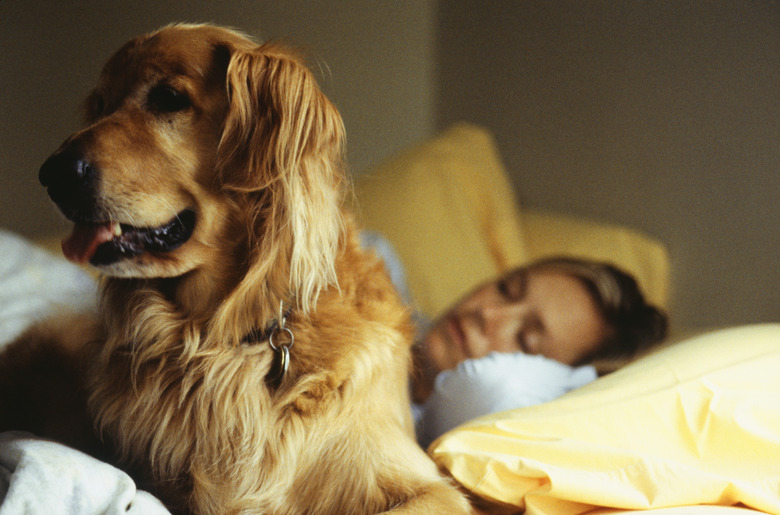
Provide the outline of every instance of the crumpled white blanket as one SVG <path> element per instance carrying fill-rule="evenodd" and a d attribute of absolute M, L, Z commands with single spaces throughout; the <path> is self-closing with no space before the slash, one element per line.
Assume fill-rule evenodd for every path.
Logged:
<path fill-rule="evenodd" d="M 168 510 L 157 499 L 147 492 L 137 490 L 133 480 L 121 470 L 73 449 L 20 432 L 0 432 L 0 515 L 118 514 L 122 513 L 144 515 L 169 514 Z"/>

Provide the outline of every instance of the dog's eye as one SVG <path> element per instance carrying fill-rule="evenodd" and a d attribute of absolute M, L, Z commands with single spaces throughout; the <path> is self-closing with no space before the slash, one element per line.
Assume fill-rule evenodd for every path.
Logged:
<path fill-rule="evenodd" d="M 151 110 L 159 112 L 175 112 L 187 109 L 191 105 L 189 97 L 185 94 L 167 85 L 158 85 L 151 89 L 148 95 L 148 103 Z"/>

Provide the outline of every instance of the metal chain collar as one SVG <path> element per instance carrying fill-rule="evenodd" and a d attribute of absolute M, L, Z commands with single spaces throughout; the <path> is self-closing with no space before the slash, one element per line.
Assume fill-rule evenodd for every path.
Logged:
<path fill-rule="evenodd" d="M 244 338 L 243 343 L 250 344 L 258 343 L 267 340 L 271 348 L 274 352 L 275 358 L 266 378 L 266 382 L 275 389 L 279 387 L 287 372 L 289 367 L 290 357 L 290 350 L 294 343 L 294 336 L 292 332 L 286 325 L 287 317 L 291 311 L 292 307 L 284 311 L 284 302 L 282 301 L 279 308 L 279 314 L 278 318 L 273 320 L 261 333 L 254 329 Z"/>

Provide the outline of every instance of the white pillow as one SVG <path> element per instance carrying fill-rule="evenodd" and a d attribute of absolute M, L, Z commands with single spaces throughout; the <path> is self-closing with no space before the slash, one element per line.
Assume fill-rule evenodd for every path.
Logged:
<path fill-rule="evenodd" d="M 430 444 L 435 438 L 467 421 L 483 415 L 540 404 L 554 399 L 597 378 L 596 369 L 591 366 L 572 367 L 542 356 L 519 353 L 505 353 L 493 352 L 482 358 L 465 360 L 454 369 L 441 372 L 436 378 L 433 392 L 422 407 L 417 426 L 417 441 L 424 447 Z"/>

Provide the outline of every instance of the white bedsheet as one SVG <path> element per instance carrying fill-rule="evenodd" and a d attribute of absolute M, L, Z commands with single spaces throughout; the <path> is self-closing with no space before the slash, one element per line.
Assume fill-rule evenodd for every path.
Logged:
<path fill-rule="evenodd" d="M 165 514 L 169 513 L 160 501 L 147 492 L 139 491 L 130 477 L 118 469 L 73 449 L 20 432 L 0 432 L 0 515 L 117 514 L 121 513 L 145 515 Z"/>

